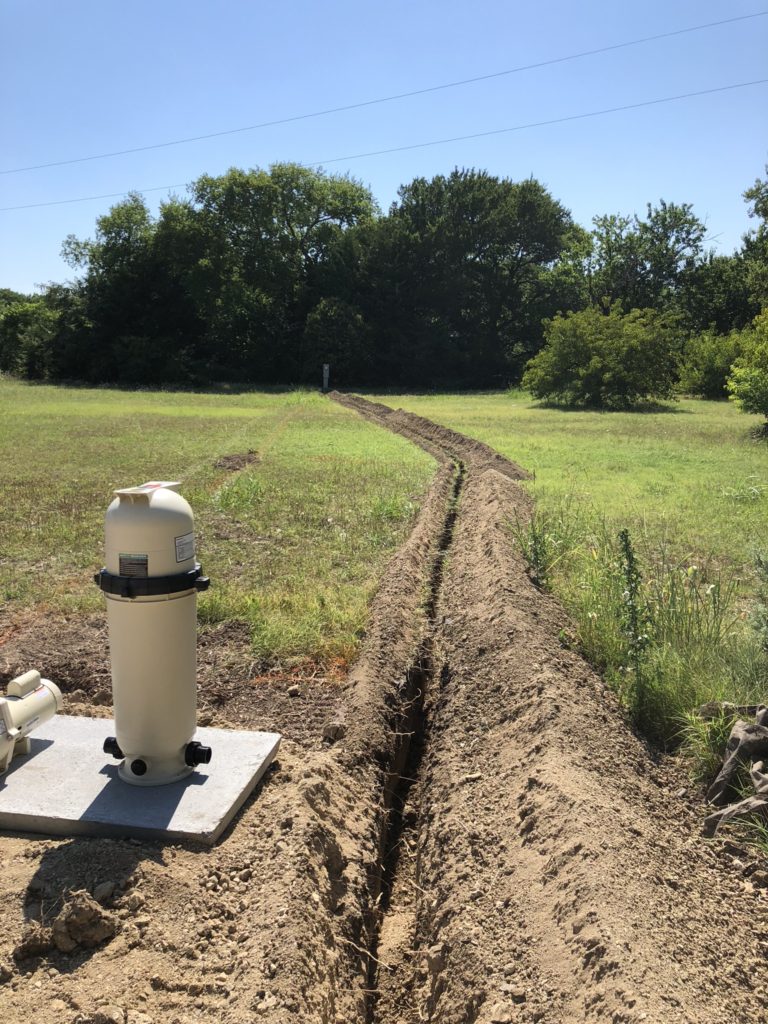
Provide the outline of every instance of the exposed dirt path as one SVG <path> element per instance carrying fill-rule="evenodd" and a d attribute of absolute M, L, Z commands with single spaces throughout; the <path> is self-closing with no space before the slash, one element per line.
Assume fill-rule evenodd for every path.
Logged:
<path fill-rule="evenodd" d="M 768 1020 L 765 954 L 768 944 L 762 891 L 724 867 L 723 845 L 701 842 L 698 816 L 672 793 L 678 787 L 626 727 L 615 701 L 581 659 L 559 643 L 565 619 L 555 603 L 532 586 L 511 541 L 507 523 L 530 512 L 530 501 L 516 482 L 525 472 L 484 445 L 406 413 L 348 396 L 333 396 L 364 416 L 415 441 L 435 456 L 441 466 L 408 540 L 390 563 L 376 597 L 364 650 L 343 687 L 325 679 L 301 680 L 299 696 L 288 696 L 288 679 L 254 677 L 246 635 L 233 626 L 203 631 L 201 639 L 201 706 L 208 724 L 274 729 L 285 733 L 279 765 L 215 848 L 87 839 L 65 841 L 0 835 L 4 929 L 0 936 L 0 990 L 6 1015 L 44 1024 L 191 1024 L 197 1022 L 296 1024 L 501 1024 L 512 1021 L 719 1024 Z M 35 664 L 64 686 L 70 713 L 107 714 L 109 697 L 103 617 L 87 621 L 3 621 L 0 615 L 0 679 Z M 105 923 L 96 947 L 85 934 L 71 949 L 71 892 L 82 888 L 99 897 Z M 39 943 L 40 928 L 58 917 L 65 942 Z"/>

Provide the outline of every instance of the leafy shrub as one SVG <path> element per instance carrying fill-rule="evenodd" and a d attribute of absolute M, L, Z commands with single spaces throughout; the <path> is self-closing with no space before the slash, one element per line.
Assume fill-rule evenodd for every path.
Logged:
<path fill-rule="evenodd" d="M 0 305 L 0 371 L 35 379 L 44 378 L 49 351 L 58 321 L 58 314 L 38 299 L 32 299 Z"/>
<path fill-rule="evenodd" d="M 684 357 L 680 370 L 680 387 L 683 392 L 709 399 L 718 399 L 727 397 L 727 380 L 733 364 L 741 355 L 744 347 L 745 339 L 742 333 L 733 331 L 726 335 L 718 334 L 711 329 L 689 339 L 685 348 Z"/>
<path fill-rule="evenodd" d="M 733 366 L 727 385 L 730 396 L 739 406 L 743 412 L 763 415 L 768 422 L 768 308 L 754 320 L 755 329 L 743 353 Z"/>
<path fill-rule="evenodd" d="M 521 385 L 536 397 L 564 405 L 613 409 L 628 408 L 648 400 L 672 397 L 675 382 L 677 341 L 669 319 L 655 310 L 632 310 L 625 315 L 618 302 L 607 308 L 592 307 L 547 321 L 545 328 L 546 345 L 527 365 Z"/>

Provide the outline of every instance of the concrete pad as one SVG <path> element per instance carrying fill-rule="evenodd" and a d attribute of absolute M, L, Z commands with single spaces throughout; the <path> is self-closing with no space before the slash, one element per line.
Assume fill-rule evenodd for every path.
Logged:
<path fill-rule="evenodd" d="M 212 748 L 212 763 L 200 766 L 186 779 L 160 787 L 133 787 L 118 778 L 118 762 L 111 759 L 102 750 L 104 739 L 115 734 L 113 720 L 58 715 L 31 734 L 31 753 L 13 759 L 9 772 L 0 777 L 0 829 L 64 836 L 84 835 L 191 840 L 211 845 L 215 843 L 267 770 L 279 747 L 279 734 L 207 728 L 199 728 L 193 738 Z"/>

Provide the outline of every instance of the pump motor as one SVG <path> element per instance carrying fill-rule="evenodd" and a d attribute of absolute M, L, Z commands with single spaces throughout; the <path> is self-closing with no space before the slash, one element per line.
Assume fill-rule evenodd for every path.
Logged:
<path fill-rule="evenodd" d="M 105 516 L 106 565 L 94 578 L 106 597 L 116 735 L 106 740 L 103 750 L 122 761 L 118 773 L 123 780 L 134 785 L 158 785 L 177 781 L 192 772 L 196 765 L 210 762 L 211 750 L 193 739 L 196 728 L 196 594 L 210 585 L 195 557 L 194 522 L 190 505 L 176 491 L 179 482 L 151 481 L 139 486 L 117 490 Z"/>
<path fill-rule="evenodd" d="M 30 753 L 31 748 L 29 735 L 37 727 L 52 718 L 62 707 L 62 696 L 58 687 L 49 680 L 41 678 L 40 672 L 31 670 L 15 678 L 8 684 L 5 697 L 0 697 L 0 776 L 6 772 L 14 755 Z"/>

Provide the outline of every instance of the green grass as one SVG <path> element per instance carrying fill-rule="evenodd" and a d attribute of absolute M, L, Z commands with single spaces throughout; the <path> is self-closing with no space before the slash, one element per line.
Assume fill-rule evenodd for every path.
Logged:
<path fill-rule="evenodd" d="M 353 656 L 366 622 L 368 604 L 387 558 L 405 535 L 434 470 L 434 462 L 418 449 L 316 394 L 305 392 L 223 395 L 57 388 L 0 381 L 0 596 L 9 614 L 24 608 L 84 613 L 101 607 L 102 597 L 90 578 L 103 562 L 103 517 L 114 488 L 154 479 L 178 479 L 195 513 L 199 555 L 213 587 L 199 599 L 202 621 L 244 619 L 251 624 L 255 652 L 265 663 L 307 658 L 327 663 Z M 218 456 L 257 450 L 260 460 L 235 474 L 214 467 Z"/>
<path fill-rule="evenodd" d="M 618 522 L 663 543 L 680 560 L 714 556 L 729 564 L 750 565 L 755 546 L 768 545 L 768 442 L 751 440 L 750 431 L 761 424 L 761 417 L 741 414 L 732 403 L 685 400 L 670 404 L 665 412 L 619 413 L 564 411 L 540 407 L 523 392 L 459 395 L 393 395 L 371 396 L 391 406 L 405 408 L 484 441 L 535 474 L 535 481 L 528 485 L 542 509 L 555 507 L 570 495 Z"/>
<path fill-rule="evenodd" d="M 756 558 L 768 549 L 768 442 L 752 439 L 760 418 L 745 416 L 730 404 L 684 399 L 664 411 L 629 413 L 570 412 L 540 407 L 522 392 L 481 395 L 384 396 L 381 400 L 394 407 L 400 406 L 484 441 L 536 474 L 526 485 L 536 499 L 536 512 L 530 525 L 509 524 L 528 560 L 536 583 L 557 593 L 573 618 L 576 645 L 617 689 L 643 731 L 665 747 L 686 742 L 701 778 L 713 769 L 712 750 L 722 737 L 708 735 L 709 726 L 692 727 L 691 711 L 709 700 L 754 703 L 768 700 L 768 570 L 755 569 Z M 627 560 L 637 560 L 634 577 Z M 618 538 L 624 529 L 629 546 Z"/>

